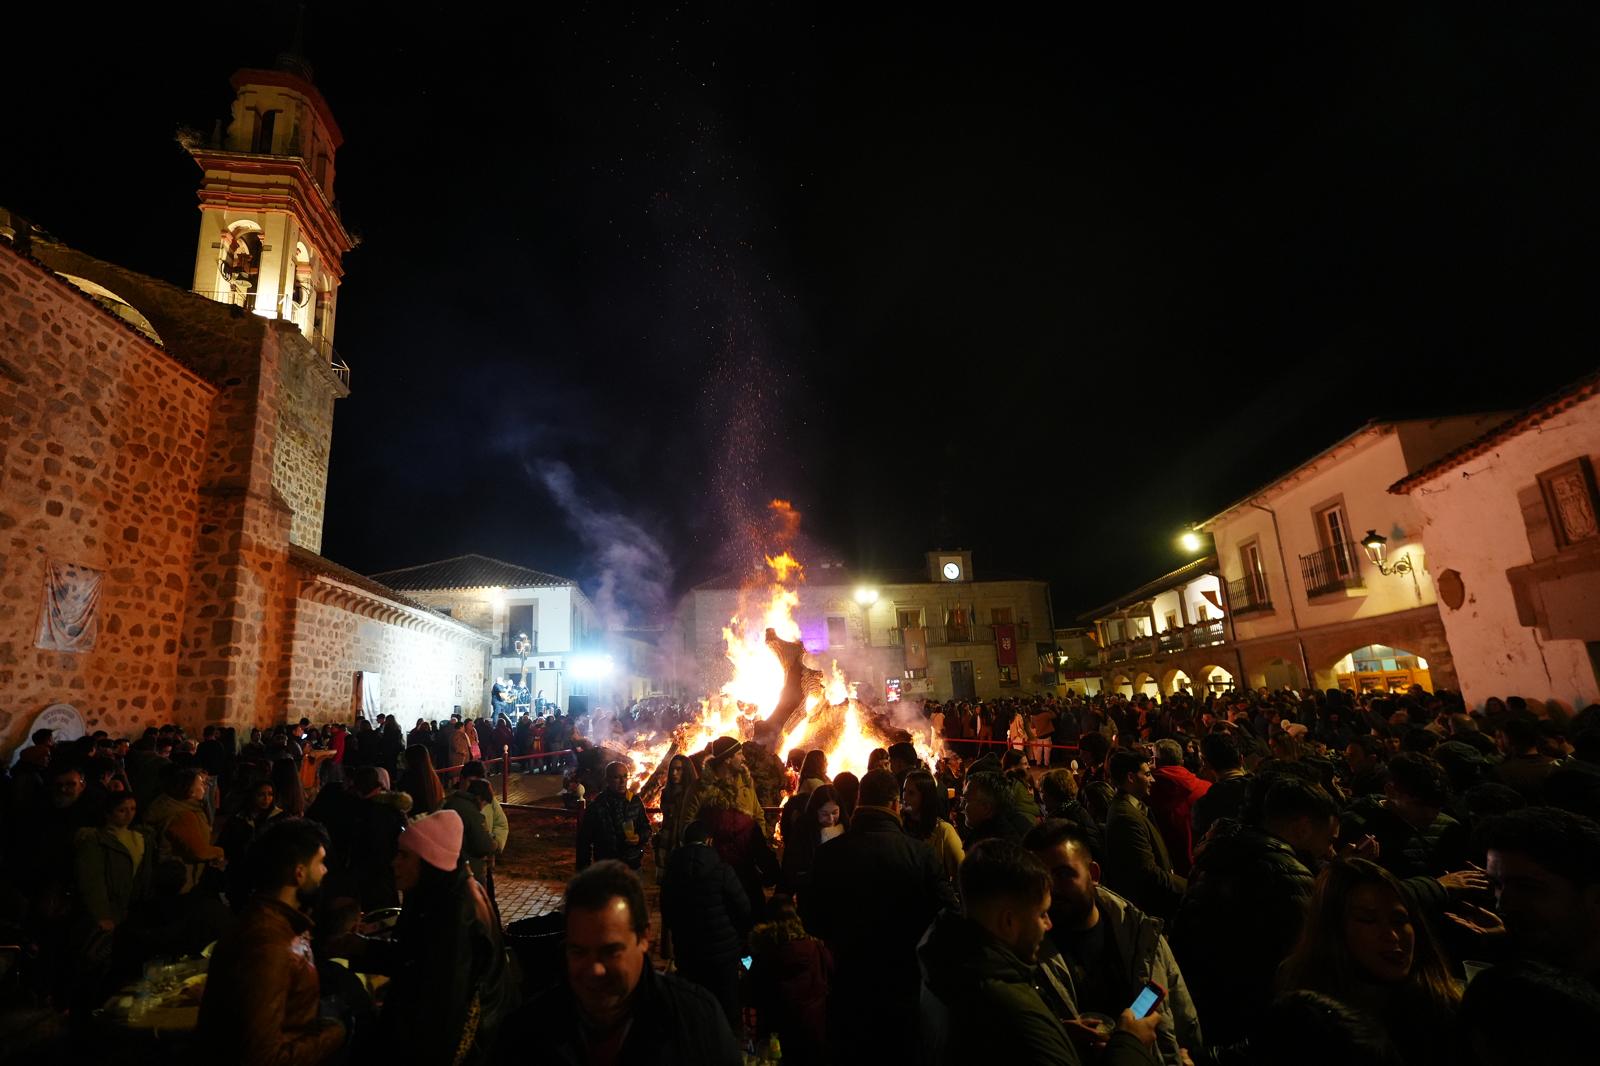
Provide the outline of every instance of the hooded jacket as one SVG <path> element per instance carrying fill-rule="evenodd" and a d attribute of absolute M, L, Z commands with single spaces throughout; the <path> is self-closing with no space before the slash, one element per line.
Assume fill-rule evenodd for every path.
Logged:
<path fill-rule="evenodd" d="M 663 924 L 671 933 L 681 970 L 735 966 L 742 953 L 743 936 L 750 926 L 751 911 L 749 897 L 735 872 L 710 845 L 683 845 L 673 850 L 661 888 L 660 905 Z"/>
<path fill-rule="evenodd" d="M 1177 872 L 1186 875 L 1193 864 L 1192 827 L 1191 817 L 1194 806 L 1211 788 L 1211 783 L 1200 778 L 1181 765 L 1158 766 L 1154 772 L 1155 780 L 1150 795 L 1149 814 L 1160 831 Z"/>
<path fill-rule="evenodd" d="M 977 1062 L 1027 1063 L 1031 1066 L 1078 1066 L 1082 1061 L 1064 1027 L 1043 1001 L 1034 985 L 1037 968 L 1023 960 L 974 921 L 949 911 L 937 917 L 916 949 L 922 975 L 924 1060 L 940 1065 Z M 1129 1066 L 1154 1061 L 1133 1035 L 1114 1032 L 1099 1062 L 1107 1066 Z"/>
<path fill-rule="evenodd" d="M 97 921 L 109 920 L 120 924 L 127 916 L 132 905 L 149 897 L 152 890 L 156 851 L 156 842 L 147 827 L 133 826 L 130 831 L 143 835 L 145 846 L 138 862 L 114 831 L 106 827 L 79 829 L 75 837 L 75 853 L 78 896 L 88 914 Z"/>
<path fill-rule="evenodd" d="M 1166 989 L 1157 1036 L 1157 1048 L 1161 1062 L 1174 1066 L 1180 1062 L 1179 1047 L 1198 1052 L 1204 1046 L 1199 1019 L 1184 977 L 1163 933 L 1163 922 L 1142 912 L 1112 891 L 1099 886 L 1096 891 L 1100 920 L 1107 923 L 1120 959 L 1127 965 L 1129 1004 L 1146 982 L 1153 981 Z M 1063 1005 L 1075 1016 L 1083 1011 L 1072 977 L 1053 936 L 1047 935 L 1039 953 L 1044 997 L 1049 1003 L 1052 990 L 1059 989 L 1066 994 Z"/>
<path fill-rule="evenodd" d="M 199 883 L 208 862 L 225 856 L 224 850 L 212 843 L 212 825 L 200 801 L 179 800 L 163 792 L 152 801 L 144 820 L 156 833 L 159 860 L 163 863 L 181 870 L 181 878 L 175 873 L 173 879 L 180 894 L 192 891 Z"/>

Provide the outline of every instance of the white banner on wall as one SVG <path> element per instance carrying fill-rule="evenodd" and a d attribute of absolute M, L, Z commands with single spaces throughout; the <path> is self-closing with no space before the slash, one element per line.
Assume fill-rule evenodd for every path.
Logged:
<path fill-rule="evenodd" d="M 353 694 L 354 711 L 360 716 L 375 724 L 377 715 L 381 712 L 380 697 L 380 674 L 369 671 L 358 671 L 355 676 L 355 690 Z"/>

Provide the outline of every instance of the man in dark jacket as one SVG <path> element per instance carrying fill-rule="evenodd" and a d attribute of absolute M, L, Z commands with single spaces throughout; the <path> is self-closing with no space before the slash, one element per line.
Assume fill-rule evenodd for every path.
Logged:
<path fill-rule="evenodd" d="M 318 824 L 302 819 L 290 819 L 274 824 L 255 842 L 249 859 L 257 892 L 244 907 L 235 926 L 215 947 L 199 1013 L 199 1038 L 212 1061 L 239 1063 L 248 1066 L 311 1066 L 332 1060 L 345 1040 L 342 1024 L 319 1019 L 320 988 L 309 937 L 311 922 L 300 909 L 316 896 L 326 869 L 326 835 Z"/>
<path fill-rule="evenodd" d="M 981 770 L 967 775 L 962 798 L 963 843 L 969 847 L 984 839 L 1000 838 L 1017 843 L 1036 822 L 1016 809 L 1014 784 L 999 773 Z"/>
<path fill-rule="evenodd" d="M 931 926 L 917 949 L 923 977 L 923 1050 L 917 1059 L 942 1066 L 980 1062 L 1047 1064 L 1051 1066 L 1075 1066 L 1082 1061 L 1061 1020 L 1047 1007 L 1035 987 L 1038 953 L 1050 927 L 1050 877 L 1040 862 L 1021 847 L 1005 840 L 986 840 L 969 852 L 960 870 L 963 913 L 943 912 Z M 1107 1066 L 1150 1063 L 1160 1012 L 1136 1020 L 1126 1007 L 1100 1061 Z"/>
<path fill-rule="evenodd" d="M 735 1031 L 741 1026 L 739 978 L 742 945 L 751 925 L 750 900 L 737 874 L 708 843 L 705 824 L 697 820 L 684 829 L 681 845 L 673 850 L 663 879 L 660 900 L 663 926 L 672 936 L 679 974 L 712 992 L 719 999 Z"/>
<path fill-rule="evenodd" d="M 1319 787 L 1296 777 L 1263 778 L 1259 785 L 1266 788 L 1260 826 L 1228 822 L 1220 824 L 1196 860 L 1189 887 L 1172 930 L 1172 946 L 1185 975 L 1212 1046 L 1224 1046 L 1244 1038 L 1251 1023 L 1272 1001 L 1277 968 L 1299 938 L 1315 878 L 1315 864 L 1332 857 L 1338 830 L 1338 809 L 1332 798 Z"/>
<path fill-rule="evenodd" d="M 1101 870 L 1093 858 L 1088 838 L 1078 826 L 1054 819 L 1034 829 L 1023 844 L 1047 869 L 1051 878 L 1050 931 L 1040 949 L 1041 997 L 1063 1019 L 1074 1019 L 1086 1011 L 1112 1016 L 1132 1002 L 1147 981 L 1166 989 L 1155 1045 L 1159 1060 L 1172 1066 L 1182 1063 L 1181 1047 L 1199 1053 L 1204 1045 L 1199 1019 L 1182 973 L 1163 934 L 1162 923 L 1098 884 Z"/>
<path fill-rule="evenodd" d="M 1213 732 L 1202 737 L 1200 744 L 1202 766 L 1212 780 L 1212 787 L 1195 802 L 1191 815 L 1193 843 L 1197 848 L 1213 824 L 1224 818 L 1237 819 L 1243 809 L 1253 777 L 1243 769 L 1244 759 L 1236 740 L 1224 733 Z"/>
<path fill-rule="evenodd" d="M 581 872 L 594 861 L 612 859 L 623 861 L 634 870 L 639 869 L 650 835 L 649 821 L 641 802 L 627 793 L 627 765 L 621 762 L 613 762 L 605 767 L 605 789 L 587 808 L 578 828 L 576 868 Z"/>
<path fill-rule="evenodd" d="M 392 863 L 398 848 L 399 837 L 406 827 L 406 816 L 393 802 L 396 796 L 404 798 L 404 794 L 384 794 L 377 766 L 364 765 L 353 768 L 350 774 L 349 790 L 361 805 L 352 818 L 351 855 L 348 867 L 355 894 L 363 911 L 399 905 L 399 896 L 395 886 Z"/>
<path fill-rule="evenodd" d="M 720 1004 L 704 988 L 672 975 L 657 973 L 649 961 L 648 912 L 643 886 L 635 873 L 619 862 L 601 860 L 573 878 L 565 893 L 567 981 L 511 1014 L 493 1060 L 503 1066 L 535 1061 L 571 1066 L 610 1063 L 704 1064 L 708 1066 L 741 1066 L 743 1058 Z M 529 1039 L 539 1042 L 531 1053 Z"/>
<path fill-rule="evenodd" d="M 1112 754 L 1107 772 L 1119 793 L 1111 804 L 1105 829 L 1105 884 L 1145 912 L 1167 920 L 1175 913 L 1186 886 L 1185 879 L 1176 873 L 1166 844 L 1159 829 L 1149 816 L 1148 804 L 1155 779 L 1149 760 L 1137 752 L 1121 751 Z"/>
<path fill-rule="evenodd" d="M 827 943 L 835 958 L 836 972 L 829 999 L 829 1032 L 837 1062 L 882 1062 L 901 1056 L 913 1043 L 917 1026 L 920 980 L 915 945 L 940 909 L 955 904 L 954 894 L 929 845 L 905 834 L 899 814 L 898 785 L 892 773 L 879 769 L 862 777 L 856 812 L 845 834 L 818 847 L 809 885 L 798 902 L 807 930 Z"/>
<path fill-rule="evenodd" d="M 1362 796 L 1352 803 L 1343 816 L 1341 838 L 1356 841 L 1369 834 L 1379 842 L 1376 861 L 1401 880 L 1422 876 L 1437 878 L 1454 871 L 1467 869 L 1470 847 L 1469 834 L 1463 825 L 1443 812 L 1448 784 L 1443 769 L 1430 757 L 1406 751 L 1390 761 L 1382 796 Z"/>

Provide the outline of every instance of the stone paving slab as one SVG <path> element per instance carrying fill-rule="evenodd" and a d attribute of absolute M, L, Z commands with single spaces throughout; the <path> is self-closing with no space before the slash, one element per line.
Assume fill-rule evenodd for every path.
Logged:
<path fill-rule="evenodd" d="M 546 915 L 558 909 L 561 903 L 564 886 L 557 882 L 496 875 L 495 881 L 496 897 L 503 923 L 508 924 L 519 919 Z"/>

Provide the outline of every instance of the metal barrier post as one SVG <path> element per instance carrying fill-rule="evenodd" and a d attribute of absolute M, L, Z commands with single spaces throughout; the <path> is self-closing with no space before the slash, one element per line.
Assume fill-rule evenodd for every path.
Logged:
<path fill-rule="evenodd" d="M 502 791 L 501 802 L 503 803 L 508 801 L 508 783 L 510 771 L 510 764 L 509 747 L 502 747 L 501 768 L 501 777 Z"/>

